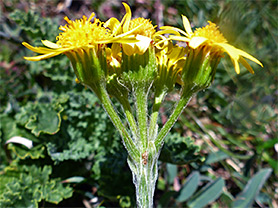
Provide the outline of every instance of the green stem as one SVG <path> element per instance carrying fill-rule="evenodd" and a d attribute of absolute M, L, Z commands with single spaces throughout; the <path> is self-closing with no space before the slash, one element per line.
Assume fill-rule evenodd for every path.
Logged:
<path fill-rule="evenodd" d="M 132 133 L 132 135 L 134 139 L 135 143 L 136 142 L 138 137 L 137 132 L 137 127 L 135 119 L 132 113 L 131 107 L 128 101 L 128 100 L 125 99 L 120 101 L 123 108 L 125 114 L 128 121 L 129 126 Z"/>
<path fill-rule="evenodd" d="M 132 158 L 134 160 L 139 161 L 137 160 L 141 157 L 140 156 L 139 152 L 135 144 L 131 138 L 130 137 L 126 129 L 118 115 L 115 110 L 112 104 L 108 94 L 104 85 L 105 84 L 99 84 L 98 88 L 98 92 L 96 93 L 101 101 L 104 108 L 110 117 L 114 125 L 120 133 L 124 141 L 125 146 L 128 151 L 129 154 Z"/>
<path fill-rule="evenodd" d="M 179 117 L 183 110 L 186 106 L 190 100 L 193 94 L 191 90 L 189 89 L 184 89 L 184 90 L 180 99 L 171 115 L 160 131 L 155 141 L 155 146 L 159 151 L 162 147 L 163 143 L 165 137 Z"/>
<path fill-rule="evenodd" d="M 155 98 L 154 102 L 151 116 L 150 120 L 149 133 L 149 138 L 151 139 L 155 139 L 157 129 L 156 129 L 159 112 L 160 107 L 163 100 L 166 94 L 167 93 L 163 91 L 159 96 L 155 96 Z"/>
<path fill-rule="evenodd" d="M 159 151 L 157 151 L 155 147 L 153 142 L 150 142 L 148 147 L 142 156 L 139 162 L 135 162 L 130 158 L 128 158 L 128 163 L 133 175 L 133 182 L 136 188 L 136 195 L 137 207 L 140 208 L 152 208 L 153 206 L 153 199 L 156 181 L 157 181 L 158 172 L 157 163 L 159 155 Z"/>
<path fill-rule="evenodd" d="M 138 85 L 134 87 L 136 102 L 136 107 L 137 119 L 139 130 L 139 136 L 141 144 L 140 143 L 141 151 L 143 151 L 144 152 L 148 146 L 148 134 L 147 115 L 148 117 L 147 108 L 147 97 L 148 91 L 145 86 L 142 86 Z"/>

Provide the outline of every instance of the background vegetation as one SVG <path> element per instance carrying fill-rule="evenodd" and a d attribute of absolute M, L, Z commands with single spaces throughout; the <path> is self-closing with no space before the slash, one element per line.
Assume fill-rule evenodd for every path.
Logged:
<path fill-rule="evenodd" d="M 0 111 L 0 207 L 133 207 L 135 200 L 131 175 L 126 162 L 127 155 L 118 134 L 96 98 L 89 90 L 75 83 L 75 76 L 65 55 L 38 62 L 27 62 L 22 57 L 34 55 L 21 45 L 22 40 L 40 47 L 40 39 L 54 41 L 59 32 L 58 26 L 66 22 L 62 19 L 66 14 L 71 20 L 95 12 L 104 21 L 111 16 L 122 17 L 124 11 L 120 1 L 116 0 L 80 1 L 37 0 L 27 1 L 11 0 L 1 2 L 1 15 L 0 34 L 1 38 L 0 67 L 0 98 L 1 102 Z M 160 159 L 159 177 L 155 194 L 155 203 L 156 207 L 259 207 L 278 207 L 277 158 L 278 145 L 277 124 L 277 56 L 277 1 L 223 1 L 218 1 L 132 0 L 128 2 L 132 9 L 134 17 L 142 16 L 150 19 L 159 26 L 168 25 L 182 27 L 181 14 L 187 15 L 194 27 L 204 26 L 207 20 L 217 23 L 229 42 L 255 56 L 264 64 L 264 69 L 254 65 L 255 74 L 251 75 L 245 69 L 237 76 L 229 59 L 222 59 L 212 86 L 194 97 L 167 138 Z M 162 113 L 161 123 L 165 121 L 176 98 L 173 94 L 167 98 Z M 18 143 L 17 139 L 9 140 L 15 136 L 21 136 L 33 142 L 30 148 Z"/>

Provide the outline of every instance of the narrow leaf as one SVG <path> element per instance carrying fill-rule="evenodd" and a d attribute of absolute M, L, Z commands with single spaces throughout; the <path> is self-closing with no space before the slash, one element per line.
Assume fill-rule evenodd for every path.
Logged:
<path fill-rule="evenodd" d="M 225 186 L 225 183 L 223 179 L 221 178 L 219 178 L 214 181 L 208 184 L 203 188 L 195 195 L 194 195 L 192 199 L 189 200 L 187 204 L 189 208 L 190 207 L 196 207 L 200 208 L 205 206 L 211 202 L 217 199 L 223 191 L 223 187 Z"/>
<path fill-rule="evenodd" d="M 168 176 L 168 180 L 170 184 L 173 184 L 174 180 L 174 179 L 177 175 L 177 166 L 169 163 L 167 163 L 166 168 L 167 168 Z"/>
<path fill-rule="evenodd" d="M 246 208 L 251 207 L 255 198 L 259 192 L 265 182 L 270 175 L 272 171 L 272 169 L 268 168 L 267 169 L 263 169 L 261 170 L 257 173 L 250 179 L 242 192 L 238 195 L 237 195 L 236 199 L 232 205 L 232 207 L 237 208 Z"/>
<path fill-rule="evenodd" d="M 198 186 L 200 180 L 200 176 L 199 172 L 194 171 L 187 177 L 186 182 L 181 189 L 177 198 L 175 199 L 179 202 L 183 202 L 185 201 L 190 197 L 191 197 L 196 190 Z"/>

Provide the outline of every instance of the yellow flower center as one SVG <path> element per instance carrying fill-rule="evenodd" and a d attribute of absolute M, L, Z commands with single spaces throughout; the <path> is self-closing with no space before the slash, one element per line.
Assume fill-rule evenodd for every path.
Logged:
<path fill-rule="evenodd" d="M 145 18 L 140 17 L 132 20 L 131 21 L 129 26 L 129 30 L 131 30 L 141 25 L 138 29 L 137 29 L 131 34 L 138 35 L 146 36 L 150 38 L 151 38 L 156 31 L 155 32 L 155 27 L 154 27 L 149 19 L 145 19 Z"/>
<path fill-rule="evenodd" d="M 108 29 L 103 26 L 103 22 L 96 18 L 95 17 L 94 22 L 91 22 L 91 20 L 95 15 L 96 14 L 92 13 L 88 20 L 86 16 L 85 16 L 81 19 L 73 21 L 68 19 L 68 17 L 64 17 L 68 24 L 64 26 L 60 26 L 59 29 L 63 31 L 56 38 L 58 46 L 59 45 L 62 47 L 80 47 L 84 46 L 95 45 L 97 41 L 100 41 L 105 40 L 112 37 L 111 33 Z"/>
<path fill-rule="evenodd" d="M 209 41 L 219 43 L 226 43 L 227 41 L 224 37 L 222 33 L 219 30 L 217 25 L 209 21 L 208 22 L 209 24 L 204 27 L 196 29 L 191 37 L 203 37 L 208 39 Z"/>

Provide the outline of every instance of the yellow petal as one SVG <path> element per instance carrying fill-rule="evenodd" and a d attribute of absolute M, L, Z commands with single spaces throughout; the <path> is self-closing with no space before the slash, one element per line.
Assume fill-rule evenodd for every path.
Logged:
<path fill-rule="evenodd" d="M 111 48 L 113 56 L 114 56 L 118 55 L 121 51 L 121 47 L 120 44 L 116 43 L 113 43 Z"/>
<path fill-rule="evenodd" d="M 181 36 L 176 36 L 170 35 L 169 38 L 173 40 L 187 42 L 191 41 L 189 40 L 191 39 Z"/>
<path fill-rule="evenodd" d="M 115 38 L 121 38 L 127 36 L 131 34 L 135 31 L 140 27 L 144 25 L 142 24 L 139 25 L 131 30 L 130 30 L 126 32 L 116 36 Z M 135 36 L 133 35 L 132 35 L 133 37 Z"/>
<path fill-rule="evenodd" d="M 45 54 L 53 52 L 57 52 L 57 50 L 55 49 L 51 49 L 43 47 L 34 47 L 29 44 L 25 42 L 23 42 L 22 45 L 23 45 L 30 50 L 37 53 Z"/>
<path fill-rule="evenodd" d="M 60 52 L 53 52 L 51 53 L 50 53 L 38 56 L 30 57 L 25 57 L 23 58 L 29 61 L 38 61 L 53 57 L 58 55 L 62 53 Z"/>
<path fill-rule="evenodd" d="M 106 47 L 105 50 L 106 57 L 107 59 L 111 58 L 112 54 L 112 50 L 110 48 Z"/>
<path fill-rule="evenodd" d="M 239 59 L 239 56 L 238 49 L 229 44 L 225 43 L 214 43 L 214 45 L 220 46 L 223 50 L 224 48 L 224 52 L 225 50 L 231 58 L 237 60 Z"/>
<path fill-rule="evenodd" d="M 129 43 L 125 44 L 122 44 L 123 50 L 126 55 L 130 56 L 135 53 L 135 44 L 133 43 Z"/>
<path fill-rule="evenodd" d="M 150 41 L 151 43 L 152 39 L 148 37 L 140 35 L 137 35 L 136 38 L 140 41 L 136 43 L 135 43 L 137 51 L 137 53 L 141 55 L 146 52 L 146 51 L 149 47 L 150 45 Z"/>
<path fill-rule="evenodd" d="M 185 29 L 185 30 L 189 36 L 190 35 L 193 33 L 191 28 L 190 23 L 187 17 L 183 15 L 182 14 L 183 25 Z"/>
<path fill-rule="evenodd" d="M 155 42 L 154 40 L 156 48 L 158 49 L 162 49 L 166 47 L 167 47 L 167 46 L 169 42 L 167 38 L 161 35 L 156 35 L 154 36 Z"/>
<path fill-rule="evenodd" d="M 57 49 L 61 47 L 56 44 L 50 41 L 46 40 L 41 40 L 41 41 L 43 44 L 44 45 L 52 49 Z"/>
<path fill-rule="evenodd" d="M 207 42 L 207 38 L 201 37 L 194 37 L 190 40 L 189 45 L 189 47 L 193 48 L 194 49 L 195 49 L 205 42 L 206 40 Z"/>
<path fill-rule="evenodd" d="M 174 61 L 175 61 L 180 58 L 184 56 L 185 54 L 185 48 L 181 47 L 174 47 L 169 55 L 168 54 L 169 59 L 173 60 Z"/>
<path fill-rule="evenodd" d="M 239 65 L 238 60 L 234 59 L 231 59 L 235 69 L 236 73 L 239 74 L 240 73 L 240 69 Z"/>
<path fill-rule="evenodd" d="M 129 26 L 131 19 L 131 10 L 128 4 L 127 4 L 123 2 L 124 3 L 122 3 L 125 8 L 126 12 L 126 13 L 123 18 L 121 22 L 121 25 L 123 25 L 123 32 L 127 32 L 129 28 Z"/>
<path fill-rule="evenodd" d="M 240 72 L 240 70 L 238 62 L 240 55 L 239 57 L 238 49 L 234 47 L 229 44 L 225 43 L 215 43 L 213 44 L 219 46 L 223 49 L 225 50 L 230 57 L 232 61 L 235 68 L 236 73 L 239 74 Z"/>
<path fill-rule="evenodd" d="M 133 36 L 129 36 L 123 37 L 117 36 L 109 40 L 105 41 L 97 42 L 101 44 L 102 42 L 103 44 L 110 43 L 128 43 L 126 44 L 131 43 L 136 43 L 140 40 L 138 40 Z"/>
<path fill-rule="evenodd" d="M 114 36 L 115 35 L 116 35 L 120 33 L 121 31 L 120 32 L 121 28 L 121 23 L 115 18 L 113 17 L 111 18 L 104 23 L 104 27 L 109 28 Z"/>
<path fill-rule="evenodd" d="M 173 34 L 177 36 L 180 36 L 180 33 L 172 29 L 168 29 L 166 30 L 161 30 L 155 33 L 154 36 L 156 36 L 166 34 Z"/>
<path fill-rule="evenodd" d="M 239 49 L 236 50 L 238 50 L 238 54 L 246 58 L 247 58 L 252 61 L 256 63 L 262 67 L 263 67 L 262 63 L 258 60 L 249 54 Z"/>
<path fill-rule="evenodd" d="M 189 35 L 182 30 L 181 29 L 170 26 L 163 26 L 159 28 L 162 30 L 164 30 L 175 31 L 182 34 L 186 36 L 187 36 Z"/>
<path fill-rule="evenodd" d="M 254 72 L 252 68 L 244 58 L 240 57 L 239 62 L 244 65 L 244 66 L 250 73 L 254 74 Z"/>
<path fill-rule="evenodd" d="M 250 60 L 256 63 L 262 67 L 263 67 L 262 63 L 258 60 L 252 56 L 245 52 L 232 46 L 232 45 L 225 43 L 218 43 L 214 45 L 217 45 L 223 48 L 231 57 L 232 58 L 237 60 L 242 56 L 249 59 Z"/>

